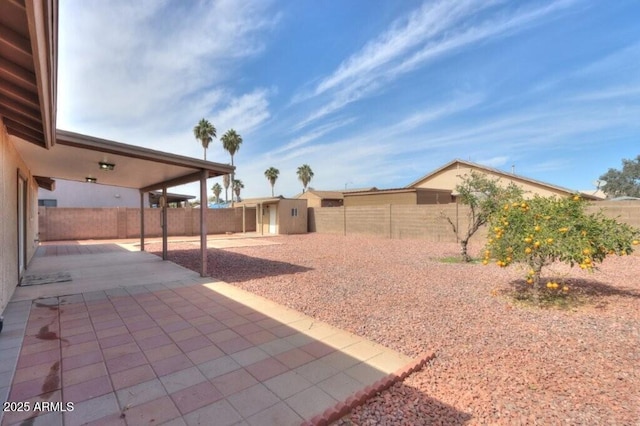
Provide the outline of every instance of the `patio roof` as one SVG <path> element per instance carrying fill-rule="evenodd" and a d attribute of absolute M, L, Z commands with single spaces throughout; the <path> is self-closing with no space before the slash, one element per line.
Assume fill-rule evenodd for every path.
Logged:
<path fill-rule="evenodd" d="M 56 178 L 84 182 L 88 176 L 97 179 L 97 183 L 138 189 L 146 192 L 200 180 L 200 170 L 206 171 L 208 177 L 230 174 L 233 169 L 230 165 L 216 163 L 149 149 L 62 130 L 56 130 L 56 144 L 48 150 L 17 137 L 11 138 L 16 148 L 34 175 L 51 178 Z M 101 170 L 99 162 L 114 164 L 114 170 Z"/>

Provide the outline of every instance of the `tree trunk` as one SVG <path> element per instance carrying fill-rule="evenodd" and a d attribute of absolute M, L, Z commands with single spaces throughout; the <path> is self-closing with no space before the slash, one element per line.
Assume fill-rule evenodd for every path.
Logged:
<path fill-rule="evenodd" d="M 464 239 L 460 241 L 461 247 L 461 255 L 464 262 L 469 262 L 472 260 L 470 256 L 469 257 L 467 249 L 468 243 L 468 239 Z"/>

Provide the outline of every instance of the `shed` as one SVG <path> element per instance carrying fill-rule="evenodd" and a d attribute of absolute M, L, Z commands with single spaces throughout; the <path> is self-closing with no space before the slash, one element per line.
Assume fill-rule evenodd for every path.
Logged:
<path fill-rule="evenodd" d="M 307 199 L 291 199 L 280 196 L 278 197 L 245 199 L 235 204 L 236 207 L 256 207 L 256 230 L 261 234 L 285 235 L 290 234 L 300 234 L 307 233 Z M 250 219 L 245 217 L 245 221 Z"/>

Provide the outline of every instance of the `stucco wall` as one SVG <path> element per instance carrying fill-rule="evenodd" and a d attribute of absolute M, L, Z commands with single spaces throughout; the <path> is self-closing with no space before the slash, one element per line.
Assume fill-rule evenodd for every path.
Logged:
<path fill-rule="evenodd" d="M 36 241 L 38 232 L 37 207 L 37 186 L 29 170 L 10 141 L 4 125 L 0 125 L 0 221 L 0 312 L 4 311 L 12 296 L 19 279 L 18 264 L 18 231 L 17 208 L 18 186 L 18 170 L 27 179 L 26 240 L 26 247 L 27 255 L 25 260 L 27 265 L 35 252 L 37 245 Z"/>
<path fill-rule="evenodd" d="M 566 192 L 540 185 L 521 179 L 516 176 L 510 177 L 495 175 L 484 170 L 469 167 L 462 165 L 457 169 L 455 164 L 425 180 L 413 186 L 419 188 L 423 188 L 446 189 L 454 191 L 457 184 L 461 182 L 461 175 L 469 174 L 472 169 L 480 173 L 486 174 L 491 178 L 499 178 L 501 184 L 505 186 L 512 182 L 522 188 L 525 192 L 525 198 L 530 198 L 535 195 L 546 196 L 558 195 L 563 196 L 567 196 Z"/>
<path fill-rule="evenodd" d="M 140 208 L 53 208 L 39 207 L 39 219 L 41 232 L 40 237 L 42 241 L 52 241 L 86 239 L 109 239 L 138 238 L 140 234 Z M 168 208 L 167 212 L 168 236 L 190 236 L 199 235 L 200 221 L 200 210 L 189 208 Z M 243 232 L 242 213 L 242 208 L 234 209 L 208 209 L 207 214 L 207 234 L 221 234 L 227 232 Z M 161 209 L 145 209 L 145 236 L 152 237 L 162 236 L 160 213 Z M 256 231 L 255 216 L 255 208 L 246 208 L 246 232 L 252 232 Z"/>
<path fill-rule="evenodd" d="M 138 189 L 126 188 L 105 185 L 56 179 L 55 191 L 50 191 L 43 189 L 39 189 L 38 194 L 38 199 L 57 200 L 57 207 L 69 208 L 92 207 L 96 208 L 103 207 L 127 207 L 136 208 L 140 206 L 140 197 Z M 145 194 L 145 204 L 148 205 L 148 194 Z"/>
<path fill-rule="evenodd" d="M 278 202 L 278 234 L 284 235 L 291 234 L 298 234 L 307 233 L 307 200 L 301 200 L 285 199 Z M 292 212 L 293 208 L 297 209 L 297 215 L 293 217 Z"/>

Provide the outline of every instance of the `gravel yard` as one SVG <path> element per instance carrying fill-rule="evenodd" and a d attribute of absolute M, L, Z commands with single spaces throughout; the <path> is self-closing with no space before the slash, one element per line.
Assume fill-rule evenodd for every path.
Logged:
<path fill-rule="evenodd" d="M 414 240 L 392 240 L 369 237 L 309 234 L 270 238 L 276 245 L 209 250 L 209 271 L 215 277 L 412 356 L 434 351 L 437 357 L 422 370 L 372 399 L 338 423 L 347 424 L 640 424 L 640 255 L 610 258 L 593 274 L 560 265 L 554 269 L 576 293 L 587 295 L 589 302 L 573 310 L 538 309 L 515 304 L 501 293 L 524 276 L 524 269 L 441 262 L 441 258 L 458 255 L 458 245 Z M 198 271 L 199 247 L 188 243 L 170 244 L 169 260 Z M 159 252 L 162 246 L 154 244 L 148 251 Z M 481 246 L 471 246 L 471 254 L 479 253 Z"/>

